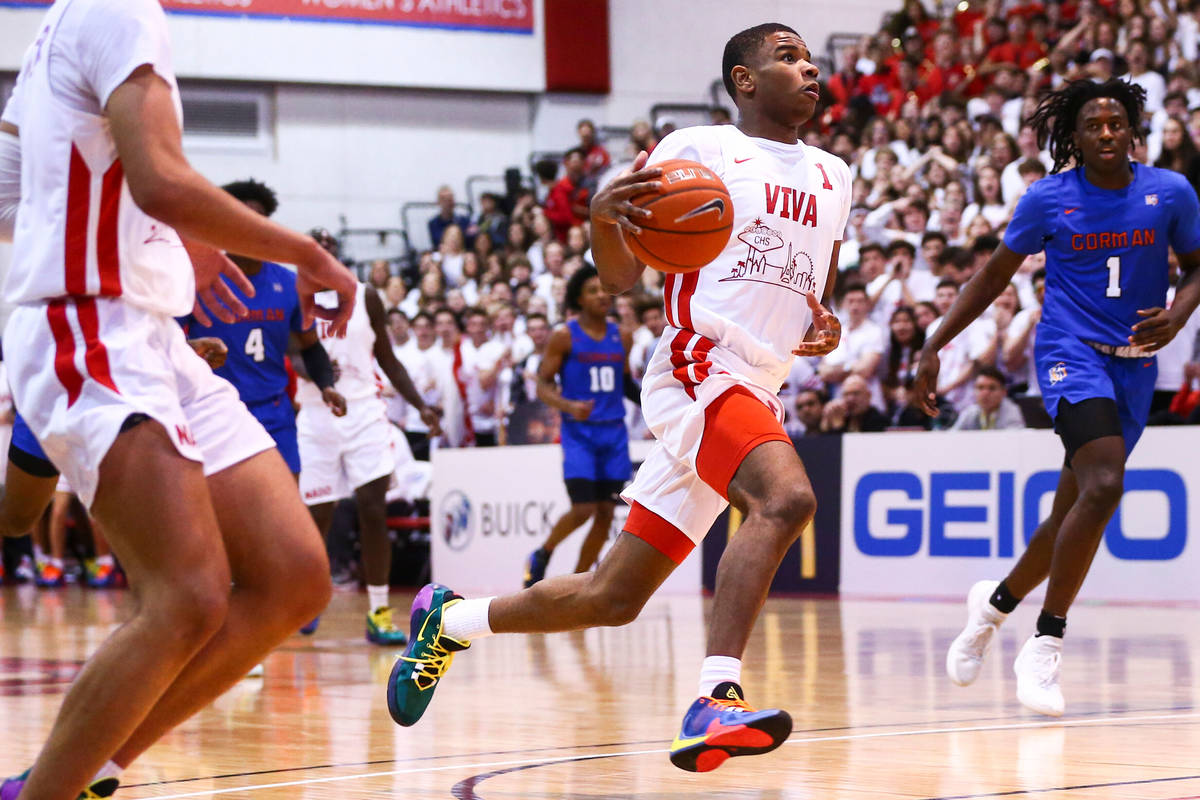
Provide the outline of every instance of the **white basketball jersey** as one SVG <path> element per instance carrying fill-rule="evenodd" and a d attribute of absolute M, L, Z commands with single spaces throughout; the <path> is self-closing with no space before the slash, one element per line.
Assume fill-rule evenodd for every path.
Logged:
<path fill-rule="evenodd" d="M 44 18 L 34 45 L 27 51 L 20 75 L 20 90 L 4 117 L 19 127 L 22 154 L 21 197 L 15 226 L 12 264 L 5 285 L 5 300 L 14 304 L 37 303 L 64 296 L 121 297 L 124 302 L 155 312 L 178 316 L 191 311 L 194 295 L 194 274 L 176 231 L 143 213 L 133 201 L 103 110 L 112 92 L 138 67 L 148 63 L 171 87 L 179 119 L 183 118 L 172 66 L 164 13 L 157 0 L 57 0 Z"/>
<path fill-rule="evenodd" d="M 365 304 L 365 284 L 359 284 L 356 293 L 356 303 L 346 329 L 346 335 L 341 338 L 330 335 L 330 321 L 317 319 L 315 326 L 321 343 L 335 365 L 338 378 L 334 388 L 349 401 L 379 396 L 381 388 L 376 372 L 374 349 L 376 339 Z M 315 296 L 317 304 L 326 308 L 336 308 L 337 296 L 334 291 L 322 291 Z M 299 398 L 302 404 L 314 399 L 317 404 L 321 403 L 319 395 L 311 384 L 307 384 L 304 395 Z"/>
<path fill-rule="evenodd" d="M 837 157 L 801 142 L 792 145 L 748 136 L 732 125 L 690 127 L 672 132 L 655 147 L 649 164 L 676 158 L 690 159 L 706 165 L 724 181 L 733 202 L 734 222 L 730 241 L 719 256 L 701 270 L 685 275 L 667 274 L 664 294 L 666 319 L 675 329 L 697 333 L 726 348 L 775 382 L 766 388 L 776 392 L 787 377 L 793 357 L 791 352 L 801 341 L 812 321 L 804 293 L 813 292 L 819 300 L 825 287 L 834 242 L 843 238 L 850 208 L 852 182 L 848 167 Z"/>

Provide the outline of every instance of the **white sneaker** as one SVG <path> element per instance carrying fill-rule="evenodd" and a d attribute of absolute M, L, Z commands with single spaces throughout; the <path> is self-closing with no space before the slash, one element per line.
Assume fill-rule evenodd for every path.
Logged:
<path fill-rule="evenodd" d="M 1059 674 L 1061 662 L 1063 639 L 1051 636 L 1032 636 L 1023 646 L 1014 663 L 1014 672 L 1017 678 L 1017 696 L 1019 701 L 1029 709 L 1048 716 L 1059 717 L 1064 713 L 1065 703 L 1059 684 Z"/>
<path fill-rule="evenodd" d="M 992 644 L 999 627 L 1008 616 L 990 604 L 989 599 L 999 585 L 999 581 L 979 581 L 971 587 L 967 599 L 967 625 L 951 644 L 946 657 L 946 670 L 950 679 L 957 685 L 966 686 L 974 682 L 979 674 L 984 659 Z"/>
<path fill-rule="evenodd" d="M 246 674 L 245 678 L 261 678 L 265 676 L 265 667 L 263 663 L 259 663 Z"/>

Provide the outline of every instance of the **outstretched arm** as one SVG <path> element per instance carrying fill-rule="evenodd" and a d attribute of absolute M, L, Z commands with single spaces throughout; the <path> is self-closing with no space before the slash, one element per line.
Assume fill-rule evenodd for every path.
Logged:
<path fill-rule="evenodd" d="M 386 327 L 386 314 L 382 301 L 374 287 L 368 286 L 364 293 L 364 303 L 375 338 L 373 353 L 377 362 L 398 393 L 409 403 L 418 410 L 423 422 L 430 427 L 430 437 L 441 435 L 440 422 L 441 412 L 427 404 L 416 388 L 403 365 L 397 359 L 391 346 Z"/>

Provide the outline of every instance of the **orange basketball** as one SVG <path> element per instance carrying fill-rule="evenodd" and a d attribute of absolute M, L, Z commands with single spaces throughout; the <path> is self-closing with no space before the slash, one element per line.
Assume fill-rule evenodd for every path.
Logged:
<path fill-rule="evenodd" d="M 662 193 L 647 192 L 631 198 L 633 204 L 652 211 L 653 217 L 633 220 L 641 229 L 641 233 L 626 238 L 631 250 L 638 259 L 657 270 L 670 273 L 687 273 L 700 269 L 718 256 L 726 245 L 731 235 L 734 215 L 731 198 L 722 180 L 708 168 L 697 162 L 685 159 L 670 159 L 655 165 L 662 168 Z"/>

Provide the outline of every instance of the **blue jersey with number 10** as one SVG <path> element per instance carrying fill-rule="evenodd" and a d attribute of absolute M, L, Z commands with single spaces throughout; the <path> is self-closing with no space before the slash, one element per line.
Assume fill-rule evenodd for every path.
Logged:
<path fill-rule="evenodd" d="M 1126 346 L 1139 309 L 1165 307 L 1168 284 L 1167 245 L 1180 254 L 1200 249 L 1200 208 L 1196 193 L 1182 174 L 1134 163 L 1132 183 L 1120 190 L 1101 189 L 1088 182 L 1081 167 L 1046 177 L 1034 183 L 1020 200 L 1003 238 L 1007 247 L 1020 255 L 1046 250 L 1046 281 L 1042 323 L 1085 340 L 1110 346 Z"/>
<path fill-rule="evenodd" d="M 247 318 L 233 323 L 225 323 L 211 316 L 214 325 L 208 329 L 188 318 L 189 337 L 211 336 L 221 339 L 228 349 L 227 361 L 214 373 L 228 380 L 237 388 L 243 402 L 248 406 L 278 399 L 287 391 L 288 377 L 284 363 L 291 332 L 302 332 L 304 328 L 296 287 L 296 275 L 279 264 L 264 262 L 258 274 L 248 277 L 256 292 L 253 298 L 245 297 L 236 287 L 232 290 L 245 304 L 250 312 Z"/>
<path fill-rule="evenodd" d="M 600 340 L 595 340 L 584 331 L 577 320 L 571 320 L 567 323 L 571 336 L 571 350 L 564 362 L 560 373 L 562 397 L 571 400 L 593 400 L 594 404 L 587 422 L 602 422 L 624 419 L 623 386 L 625 353 L 619 329 L 615 323 L 607 321 L 605 336 Z"/>

